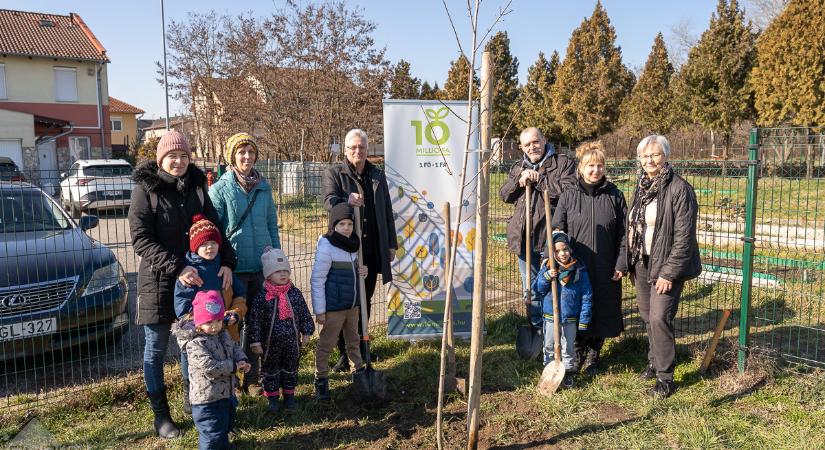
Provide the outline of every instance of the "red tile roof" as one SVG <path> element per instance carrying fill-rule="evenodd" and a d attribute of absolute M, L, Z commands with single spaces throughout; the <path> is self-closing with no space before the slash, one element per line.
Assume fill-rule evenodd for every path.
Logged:
<path fill-rule="evenodd" d="M 139 114 L 143 114 L 146 112 L 139 108 L 134 106 L 115 98 L 110 96 L 109 99 L 109 107 L 110 113 L 120 113 Z"/>
<path fill-rule="evenodd" d="M 105 49 L 77 13 L 72 13 L 68 16 L 0 9 L 0 54 L 10 54 L 108 62 Z"/>

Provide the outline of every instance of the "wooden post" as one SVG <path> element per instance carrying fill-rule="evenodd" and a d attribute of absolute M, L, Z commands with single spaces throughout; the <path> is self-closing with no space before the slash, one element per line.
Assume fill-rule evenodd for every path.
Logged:
<path fill-rule="evenodd" d="M 488 227 L 489 168 L 492 119 L 492 96 L 494 82 L 492 68 L 491 54 L 485 51 L 482 56 L 481 79 L 481 89 L 480 146 L 482 151 L 479 162 L 480 170 L 477 184 L 476 219 L 476 236 L 474 250 L 474 273 L 471 336 L 468 400 L 468 449 L 476 449 L 478 444 L 478 432 L 480 420 L 480 397 L 482 378 L 482 363 L 486 293 L 486 268 L 488 237 Z"/>

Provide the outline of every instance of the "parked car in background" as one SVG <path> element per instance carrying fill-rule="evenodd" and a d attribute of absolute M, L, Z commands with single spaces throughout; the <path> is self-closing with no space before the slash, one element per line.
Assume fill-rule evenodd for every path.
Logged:
<path fill-rule="evenodd" d="M 128 209 L 130 202 L 131 194 L 134 184 L 131 178 L 133 168 L 127 161 L 120 159 L 109 160 L 105 159 L 77 160 L 66 173 L 61 174 L 60 191 L 60 197 L 63 205 L 71 214 L 73 218 L 78 219 L 83 211 L 115 209 Z"/>
<path fill-rule="evenodd" d="M 25 181 L 25 177 L 12 159 L 8 157 L 0 157 L 0 181 Z"/>
<path fill-rule="evenodd" d="M 41 189 L 28 183 L 0 181 L 0 297 L 0 362 L 85 344 L 115 342 L 125 333 L 129 325 L 127 306 L 127 282 L 121 266 L 112 251 L 86 234 L 86 230 L 97 227 L 98 217 L 90 215 L 84 216 L 76 224 L 55 201 Z"/>

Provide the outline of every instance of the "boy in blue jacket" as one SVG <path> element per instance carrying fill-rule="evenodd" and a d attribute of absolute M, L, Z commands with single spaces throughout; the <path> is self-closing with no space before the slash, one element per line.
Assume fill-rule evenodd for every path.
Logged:
<path fill-rule="evenodd" d="M 554 231 L 552 235 L 553 255 L 557 264 L 557 269 L 553 269 L 550 260 L 544 260 L 533 286 L 537 298 L 542 299 L 542 305 L 544 324 L 544 364 L 547 365 L 553 358 L 554 353 L 553 312 L 553 300 L 551 284 L 557 278 L 560 285 L 558 289 L 560 316 L 562 362 L 566 370 L 562 385 L 568 388 L 573 387 L 575 380 L 574 369 L 574 346 L 577 330 L 586 332 L 591 321 L 592 289 L 585 265 L 575 259 L 570 246 L 568 235 L 561 231 Z"/>

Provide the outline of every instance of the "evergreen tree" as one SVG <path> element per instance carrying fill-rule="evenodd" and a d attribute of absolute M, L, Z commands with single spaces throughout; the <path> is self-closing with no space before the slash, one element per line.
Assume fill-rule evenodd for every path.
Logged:
<path fill-rule="evenodd" d="M 620 105 L 633 86 L 634 76 L 623 64 L 621 58 L 621 50 L 616 44 L 615 30 L 610 23 L 607 13 L 599 1 L 596 5 L 591 17 L 584 20 L 578 28 L 573 31 L 565 58 L 558 71 L 557 80 L 553 90 L 553 100 L 554 116 L 566 141 L 576 141 L 597 136 L 612 130 L 618 121 Z"/>
<path fill-rule="evenodd" d="M 537 60 L 528 70 L 528 76 L 527 83 L 521 88 L 519 100 L 513 106 L 519 108 L 515 115 L 516 121 L 516 133 L 525 128 L 532 126 L 539 128 L 550 142 L 559 142 L 561 137 L 559 128 L 553 119 L 553 109 L 552 88 L 556 81 L 556 73 L 560 64 L 558 52 L 554 52 L 549 63 L 541 51 Z"/>
<path fill-rule="evenodd" d="M 485 50 L 491 52 L 493 67 L 493 75 L 495 82 L 493 94 L 493 102 L 492 117 L 493 123 L 492 130 L 493 136 L 502 137 L 511 123 L 511 112 L 518 95 L 518 59 L 512 56 L 509 48 L 510 42 L 507 32 L 502 31 L 494 35 L 487 43 Z"/>
<path fill-rule="evenodd" d="M 770 24 L 757 41 L 757 61 L 751 75 L 751 85 L 754 91 L 758 123 L 765 126 L 787 125 L 802 126 L 825 126 L 825 15 L 825 0 L 799 0 L 790 2 L 780 15 Z"/>
<path fill-rule="evenodd" d="M 653 132 L 663 134 L 667 133 L 672 129 L 674 119 L 672 99 L 673 95 L 670 84 L 674 69 L 668 59 L 668 55 L 662 34 L 658 33 L 644 68 L 630 95 L 626 99 L 622 109 L 621 123 L 631 129 L 635 136 L 643 136 Z"/>
<path fill-rule="evenodd" d="M 402 59 L 391 70 L 389 97 L 395 99 L 415 99 L 419 98 L 421 87 L 421 82 L 418 78 L 412 77 L 409 62 Z"/>
<path fill-rule="evenodd" d="M 722 158 L 727 158 L 727 152 L 733 127 L 738 123 L 752 116 L 753 97 L 746 82 L 755 59 L 755 35 L 751 30 L 750 23 L 746 24 L 743 11 L 739 8 L 737 0 L 719 0 L 716 12 L 712 15 L 709 27 L 702 35 L 699 41 L 689 54 L 688 60 L 682 68 L 681 75 L 685 90 L 686 99 L 692 119 L 710 131 L 722 133 L 725 141 L 725 149 Z"/>
<path fill-rule="evenodd" d="M 451 62 L 451 66 L 449 70 L 447 80 L 444 86 L 444 92 L 438 97 L 444 100 L 466 100 L 468 92 L 468 83 L 470 63 L 462 53 L 456 61 Z M 473 90 L 472 95 L 474 99 L 478 97 L 478 79 L 473 72 Z"/>
<path fill-rule="evenodd" d="M 437 99 L 436 94 L 438 90 L 437 83 L 434 89 L 427 81 L 424 81 L 421 86 L 419 99 L 432 100 Z"/>

